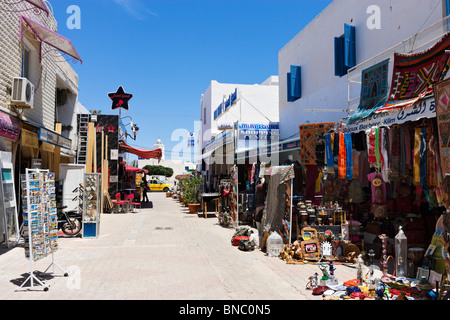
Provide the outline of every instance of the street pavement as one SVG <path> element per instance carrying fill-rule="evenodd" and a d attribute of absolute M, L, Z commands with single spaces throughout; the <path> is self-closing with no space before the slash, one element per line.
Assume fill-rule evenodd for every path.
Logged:
<path fill-rule="evenodd" d="M 35 263 L 34 269 L 49 287 L 49 291 L 16 291 L 30 273 L 30 264 L 21 247 L 0 251 L 0 300 L 194 300 L 321 300 L 322 296 L 315 296 L 305 288 L 308 278 L 316 272 L 321 273 L 317 265 L 291 265 L 278 258 L 268 256 L 260 250 L 244 252 L 231 245 L 231 239 L 235 229 L 220 226 L 214 214 L 205 219 L 203 215 L 191 214 L 176 199 L 166 198 L 165 193 L 148 193 L 154 208 L 143 208 L 141 212 L 133 214 L 105 214 L 101 216 L 100 235 L 97 239 L 69 238 L 59 238 L 59 250 L 54 254 L 55 262 L 69 273 L 69 277 L 41 274 L 53 263 L 50 256 Z M 337 264 L 335 274 L 340 282 L 356 278 L 356 268 Z"/>

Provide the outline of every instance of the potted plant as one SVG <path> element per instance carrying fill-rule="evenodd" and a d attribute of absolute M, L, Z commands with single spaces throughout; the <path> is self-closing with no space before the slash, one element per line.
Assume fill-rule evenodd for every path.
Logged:
<path fill-rule="evenodd" d="M 192 176 L 191 178 L 183 179 L 182 183 L 183 201 L 189 208 L 189 213 L 197 213 L 200 207 L 199 196 L 200 187 L 202 183 L 202 177 Z"/>

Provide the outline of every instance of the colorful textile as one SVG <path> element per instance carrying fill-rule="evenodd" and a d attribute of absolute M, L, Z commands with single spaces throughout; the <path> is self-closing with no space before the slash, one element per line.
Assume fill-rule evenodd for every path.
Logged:
<path fill-rule="evenodd" d="M 391 172 L 390 177 L 394 179 L 395 179 L 399 178 L 400 174 L 400 162 L 401 144 L 400 133 L 401 129 L 397 126 L 394 126 L 390 129 L 392 137 L 391 142 L 392 140 L 390 151 L 391 156 L 390 159 L 390 170 Z"/>
<path fill-rule="evenodd" d="M 285 216 L 286 198 L 286 187 L 285 183 L 294 178 L 295 174 L 293 166 L 276 166 L 271 168 L 271 173 L 267 195 L 265 208 L 262 220 L 263 231 L 266 233 L 270 233 L 272 231 L 277 231 L 281 230 L 282 224 L 282 220 Z"/>
<path fill-rule="evenodd" d="M 432 85 L 444 79 L 450 66 L 450 55 L 444 52 L 450 48 L 450 31 L 445 36 L 430 48 L 421 52 L 410 54 L 406 54 L 394 53 L 394 67 L 390 93 L 386 105 L 380 108 L 376 112 L 380 112 L 402 108 L 409 106 L 433 92 Z"/>
<path fill-rule="evenodd" d="M 435 136 L 433 130 L 433 126 L 432 128 L 431 124 L 426 127 L 427 149 L 427 184 L 429 188 L 437 187 L 436 165 L 435 158 L 437 157 L 436 150 L 436 143 Z"/>
<path fill-rule="evenodd" d="M 367 117 L 384 105 L 386 102 L 388 91 L 388 74 L 389 58 L 377 64 L 362 71 L 360 103 L 355 114 L 348 118 L 347 123 L 350 124 Z"/>
<path fill-rule="evenodd" d="M 351 133 L 344 133 L 345 146 L 346 150 L 346 179 L 351 180 L 353 179 L 353 167 L 352 140 Z"/>
<path fill-rule="evenodd" d="M 421 127 L 420 130 L 420 152 L 419 167 L 420 185 L 424 190 L 427 186 L 426 180 L 427 174 L 427 153 L 426 132 L 426 127 Z"/>
<path fill-rule="evenodd" d="M 376 166 L 375 147 L 375 128 L 372 128 L 366 131 L 367 143 L 368 162 L 371 167 L 372 167 Z"/>
<path fill-rule="evenodd" d="M 338 169 L 338 176 L 341 180 L 346 178 L 346 161 L 347 163 L 346 155 L 345 138 L 344 133 L 340 133 L 338 134 L 339 140 L 339 150 Z"/>
<path fill-rule="evenodd" d="M 334 163 L 332 145 L 332 141 L 331 134 L 329 133 L 327 133 L 323 136 L 325 136 L 325 151 L 326 165 L 329 173 L 333 171 L 332 170 L 334 167 Z"/>
<path fill-rule="evenodd" d="M 385 182 L 380 174 L 376 172 L 374 172 L 367 175 L 368 180 L 370 183 L 372 195 L 372 204 L 382 204 L 386 203 L 387 196 L 386 193 L 386 186 Z M 381 185 L 377 187 L 372 183 L 375 178 L 377 178 L 377 177 L 381 179 Z"/>
<path fill-rule="evenodd" d="M 307 165 L 305 166 L 306 172 L 306 179 L 305 196 L 305 200 L 309 200 L 314 201 L 315 199 L 315 183 L 317 179 L 318 175 L 318 167 L 315 165 Z"/>
<path fill-rule="evenodd" d="M 382 160 L 381 155 L 380 136 L 380 128 L 375 128 L 375 150 L 376 166 L 378 170 L 381 170 Z"/>
<path fill-rule="evenodd" d="M 434 92 L 436 104 L 436 113 L 438 129 L 439 143 L 439 148 L 441 163 L 441 172 L 443 176 L 450 175 L 450 79 L 448 79 L 434 86 Z"/>
<path fill-rule="evenodd" d="M 381 161 L 382 159 L 381 166 L 381 171 L 383 178 L 385 182 L 389 183 L 389 156 L 390 152 L 388 151 L 389 149 L 389 138 L 388 129 L 386 128 L 381 128 L 380 131 L 380 147 Z"/>
<path fill-rule="evenodd" d="M 419 184 L 420 186 L 420 158 L 421 138 L 421 131 L 420 127 L 415 129 L 414 142 L 414 147 L 413 168 L 413 177 L 414 185 L 418 186 Z"/>
<path fill-rule="evenodd" d="M 316 151 L 317 141 L 321 139 L 324 135 L 326 133 L 330 131 L 334 128 L 335 124 L 334 121 L 330 123 L 324 123 L 301 125 L 299 126 L 300 134 L 300 139 L 301 143 L 300 148 L 300 164 L 304 165 L 309 164 L 317 164 Z"/>
<path fill-rule="evenodd" d="M 357 179 L 359 178 L 359 174 L 360 170 L 359 163 L 360 151 L 356 151 L 356 149 L 354 149 L 352 153 L 353 155 L 353 179 Z"/>

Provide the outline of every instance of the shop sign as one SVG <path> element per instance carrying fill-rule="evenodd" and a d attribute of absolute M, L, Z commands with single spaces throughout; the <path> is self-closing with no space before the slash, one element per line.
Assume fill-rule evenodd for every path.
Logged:
<path fill-rule="evenodd" d="M 60 135 L 52 131 L 46 129 L 42 127 L 40 127 L 39 134 L 39 140 L 62 148 L 71 150 L 71 146 L 72 142 L 71 140 Z"/>
<path fill-rule="evenodd" d="M 65 149 L 71 150 L 72 144 L 72 140 L 65 137 L 61 135 L 58 135 L 58 146 Z"/>
<path fill-rule="evenodd" d="M 345 125 L 345 129 L 349 132 L 354 133 L 367 130 L 373 127 L 388 126 L 404 123 L 408 121 L 416 121 L 422 118 L 432 118 L 436 117 L 435 97 L 429 97 L 431 98 L 424 99 L 417 102 L 410 107 L 407 107 L 400 110 L 382 112 L 373 114 L 368 117 L 354 123 Z"/>
<path fill-rule="evenodd" d="M 22 129 L 21 142 L 22 147 L 27 147 L 37 149 L 39 148 L 39 138 L 37 133 L 32 132 L 25 129 Z"/>
<path fill-rule="evenodd" d="M 250 123 L 238 123 L 238 133 L 237 150 L 257 148 L 262 145 L 273 144 L 275 149 L 270 151 L 279 151 L 279 148 L 275 144 L 279 142 L 279 124 L 277 123 L 260 124 Z M 268 150 L 262 152 L 265 153 L 270 150 L 266 149 Z"/>
<path fill-rule="evenodd" d="M 8 139 L 8 140 L 17 141 L 20 133 L 20 126 L 19 121 L 15 119 L 4 113 L 0 112 L 0 137 L 2 137 Z"/>
<path fill-rule="evenodd" d="M 300 142 L 300 140 L 296 140 L 296 141 L 285 143 L 283 143 L 283 145 L 282 150 L 284 151 L 289 150 L 296 149 L 301 147 Z"/>
<path fill-rule="evenodd" d="M 125 93 L 125 92 L 122 86 L 121 85 L 115 93 L 109 93 L 108 95 L 109 97 L 112 101 L 112 107 L 111 105 L 112 110 L 119 109 L 117 108 L 122 108 L 126 110 L 130 110 L 129 109 L 128 101 L 132 99 L 133 95 L 129 93 Z"/>
<path fill-rule="evenodd" d="M 233 122 L 218 122 L 218 130 L 222 130 L 233 129 L 234 127 L 234 126 Z"/>

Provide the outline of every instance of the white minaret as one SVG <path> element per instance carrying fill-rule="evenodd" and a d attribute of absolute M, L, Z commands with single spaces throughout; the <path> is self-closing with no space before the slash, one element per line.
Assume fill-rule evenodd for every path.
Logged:
<path fill-rule="evenodd" d="M 162 145 L 162 142 L 159 138 L 154 146 L 154 149 L 161 149 L 162 151 L 162 155 L 161 160 L 165 160 L 165 147 L 163 143 Z"/>

